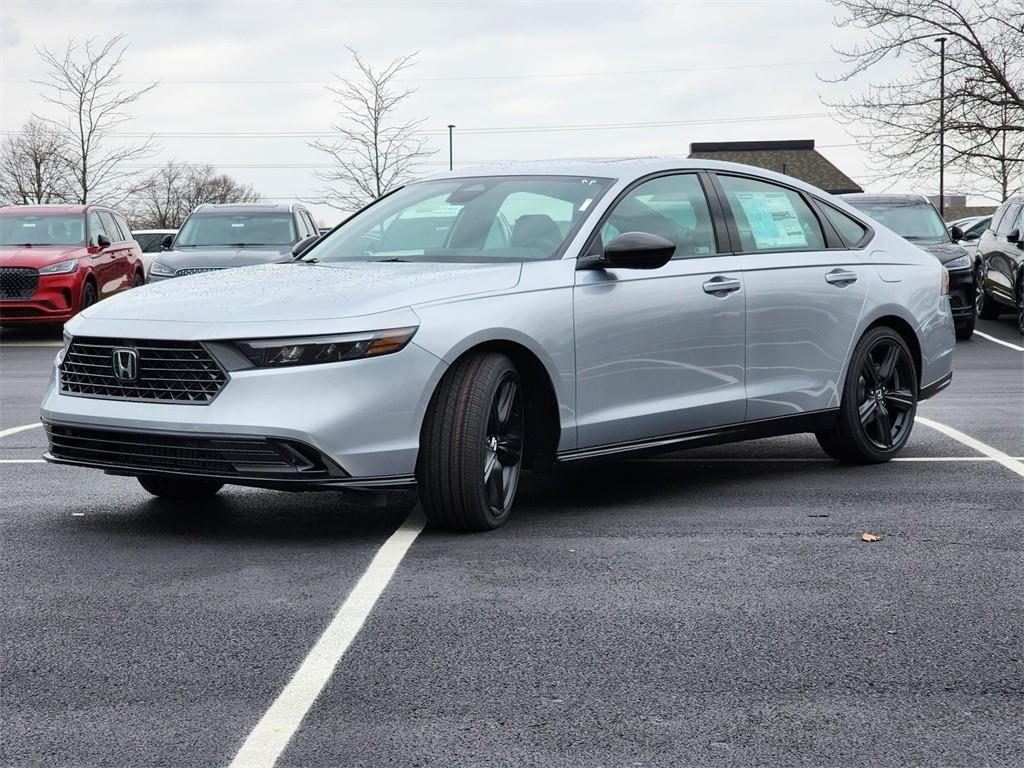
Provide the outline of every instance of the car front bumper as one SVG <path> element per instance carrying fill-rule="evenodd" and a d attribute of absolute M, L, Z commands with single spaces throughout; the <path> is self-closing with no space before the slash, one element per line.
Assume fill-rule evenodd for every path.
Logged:
<path fill-rule="evenodd" d="M 972 268 L 961 269 L 949 271 L 949 295 L 951 311 L 955 321 L 960 321 L 973 315 L 975 311 L 975 274 Z"/>
<path fill-rule="evenodd" d="M 408 485 L 414 476 L 421 424 L 434 387 L 446 368 L 445 362 L 412 343 L 396 354 L 331 364 L 231 371 L 222 392 L 209 404 L 139 402 L 62 394 L 56 367 L 41 408 L 42 420 L 52 427 L 129 433 L 129 438 L 110 436 L 117 446 L 116 455 L 60 452 L 51 440 L 48 460 L 101 468 L 120 474 L 205 474 L 232 483 L 278 487 L 361 487 Z M 229 471 L 191 466 L 155 466 L 150 455 L 134 457 L 123 447 L 135 441 L 130 435 L 166 437 L 176 451 L 186 439 L 271 441 L 275 445 L 291 442 L 310 455 L 324 456 L 324 464 L 338 469 L 327 474 L 254 475 L 249 466 Z"/>
<path fill-rule="evenodd" d="M 78 271 L 69 274 L 59 275 L 40 275 L 38 285 L 33 295 L 27 299 L 10 300 L 6 299 L 0 300 L 0 322 L 4 325 L 22 325 L 65 322 L 76 314 L 81 295 L 82 281 Z"/>

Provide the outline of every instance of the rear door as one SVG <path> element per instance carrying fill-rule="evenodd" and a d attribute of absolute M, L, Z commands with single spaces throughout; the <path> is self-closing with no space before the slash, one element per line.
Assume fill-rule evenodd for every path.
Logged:
<path fill-rule="evenodd" d="M 587 253 L 601 253 L 605 244 L 623 232 L 646 232 L 664 237 L 677 244 L 674 259 L 658 270 L 618 269 L 577 270 L 574 291 L 578 443 L 581 449 L 644 441 L 743 421 L 745 409 L 744 368 L 745 296 L 738 257 L 729 253 L 720 225 L 721 213 L 716 197 L 707 197 L 707 175 L 693 172 L 662 175 L 639 182 L 616 201 L 600 225 Z"/>
<path fill-rule="evenodd" d="M 107 211 L 99 211 L 99 215 L 103 223 L 105 231 L 111 242 L 110 250 L 113 257 L 111 265 L 111 279 L 117 281 L 111 291 L 119 291 L 130 287 L 133 274 L 133 264 L 131 258 L 133 241 L 129 232 L 123 233 L 113 214 Z"/>
<path fill-rule="evenodd" d="M 91 258 L 93 273 L 96 279 L 98 296 L 102 298 L 109 296 L 118 289 L 122 279 L 115 261 L 117 233 L 112 230 L 112 224 L 108 215 L 104 218 L 98 210 L 89 213 L 88 223 L 89 231 L 89 245 L 95 248 Z M 111 240 L 111 245 L 99 249 L 98 239 L 101 234 Z"/>
<path fill-rule="evenodd" d="M 740 253 L 746 297 L 746 360 L 747 422 L 803 414 L 838 406 L 842 375 L 865 302 L 870 268 L 839 235 L 824 213 L 802 191 L 753 176 L 720 173 L 714 176 L 727 213 L 734 248 Z M 835 208 L 827 211 L 852 234 L 866 236 L 868 229 Z"/>
<path fill-rule="evenodd" d="M 996 226 L 992 237 L 985 240 L 986 251 L 984 255 L 985 267 L 985 284 L 990 293 L 1006 304 L 1013 306 L 1016 300 L 1015 291 L 1015 279 L 1019 262 L 1024 255 L 1019 242 L 1010 242 L 1011 235 L 1016 232 L 1019 238 L 1024 228 L 1024 205 L 1017 203 L 1010 203 Z"/>

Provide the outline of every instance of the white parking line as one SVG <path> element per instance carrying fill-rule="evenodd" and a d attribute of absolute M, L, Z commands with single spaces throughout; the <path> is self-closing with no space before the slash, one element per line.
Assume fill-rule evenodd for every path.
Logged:
<path fill-rule="evenodd" d="M 385 542 L 294 675 L 249 735 L 228 768 L 272 768 L 315 701 L 391 579 L 409 548 L 424 528 L 425 520 L 418 504 L 407 519 Z"/>
<path fill-rule="evenodd" d="M 632 459 L 630 463 L 782 463 L 833 463 L 833 459 L 826 457 L 716 457 L 659 457 L 655 458 Z M 997 461 L 995 457 L 985 456 L 949 456 L 945 457 L 898 457 L 891 460 L 897 462 L 980 462 Z M 1024 461 L 1024 457 L 1008 457 L 1016 461 Z"/>
<path fill-rule="evenodd" d="M 962 432 L 939 422 L 917 415 L 915 421 L 938 431 L 999 463 L 1024 478 L 1024 464 L 1009 455 Z"/>
<path fill-rule="evenodd" d="M 4 429 L 0 430 L 0 438 L 6 437 L 15 434 L 32 429 L 38 428 L 42 426 L 41 422 L 36 422 L 36 423 L 14 427 Z"/>
<path fill-rule="evenodd" d="M 4 341 L 0 340 L 0 348 L 17 347 L 55 348 L 63 346 L 63 342 L 48 342 L 26 341 Z"/>
<path fill-rule="evenodd" d="M 1024 347 L 1013 344 L 979 331 L 975 330 L 974 334 L 990 341 L 1015 350 L 1017 351 L 1024 352 Z"/>
<path fill-rule="evenodd" d="M 0 459 L 0 464 L 43 464 L 47 463 L 44 459 Z"/>

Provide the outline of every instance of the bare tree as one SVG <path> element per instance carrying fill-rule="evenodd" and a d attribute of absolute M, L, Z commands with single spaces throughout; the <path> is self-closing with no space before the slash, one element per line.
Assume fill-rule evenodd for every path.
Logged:
<path fill-rule="evenodd" d="M 79 45 L 71 39 L 62 52 L 55 53 L 44 47 L 36 51 L 47 66 L 46 80 L 36 82 L 43 87 L 42 99 L 57 108 L 58 118 L 36 117 L 47 122 L 66 137 L 68 145 L 67 160 L 72 172 L 73 198 L 80 203 L 101 201 L 114 204 L 123 201 L 133 190 L 138 173 L 131 165 L 151 156 L 156 149 L 152 139 L 136 144 L 126 144 L 114 141 L 116 131 L 135 117 L 127 110 L 157 84 L 135 89 L 123 87 L 120 71 L 127 45 L 122 44 L 123 36 L 119 34 L 100 46 L 93 39 Z"/>
<path fill-rule="evenodd" d="M 29 119 L 18 133 L 6 138 L 0 148 L 0 202 L 14 204 L 42 204 L 67 201 L 72 191 L 68 181 L 68 170 L 66 160 L 67 148 L 64 136 L 45 123 L 35 119 Z"/>
<path fill-rule="evenodd" d="M 313 141 L 310 146 L 328 155 L 335 164 L 335 168 L 317 173 L 317 177 L 330 186 L 319 189 L 312 201 L 348 211 L 355 210 L 409 180 L 420 162 L 431 155 L 421 134 L 424 119 L 407 119 L 401 115 L 402 109 L 415 90 L 397 87 L 396 82 L 401 73 L 412 66 L 416 53 L 397 58 L 382 69 L 376 69 L 362 59 L 356 50 L 349 48 L 357 71 L 355 80 L 333 74 L 338 82 L 327 87 L 339 109 L 338 120 L 331 127 L 338 137 L 331 141 Z"/>
<path fill-rule="evenodd" d="M 213 167 L 208 165 L 193 165 L 175 160 L 171 160 L 140 182 L 130 214 L 132 225 L 136 228 L 166 229 L 179 227 L 190 212 L 198 205 L 204 203 L 237 203 L 258 202 L 261 198 L 252 186 L 241 183 L 224 174 L 216 174 Z"/>
<path fill-rule="evenodd" d="M 849 67 L 831 82 L 852 81 L 896 57 L 909 63 L 909 75 L 899 81 L 870 85 L 864 94 L 832 104 L 859 143 L 873 157 L 878 179 L 909 178 L 920 181 L 933 179 L 938 170 L 940 125 L 940 59 L 935 37 L 946 37 L 945 161 L 948 172 L 960 176 L 967 184 L 994 196 L 1004 196 L 1019 184 L 1024 171 L 1024 5 L 1020 0 L 831 0 L 846 13 L 836 25 L 865 30 L 866 40 L 861 44 L 837 51 Z"/>

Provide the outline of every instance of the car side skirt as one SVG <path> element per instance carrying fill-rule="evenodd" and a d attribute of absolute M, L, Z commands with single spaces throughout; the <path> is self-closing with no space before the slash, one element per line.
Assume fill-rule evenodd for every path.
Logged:
<path fill-rule="evenodd" d="M 827 430 L 835 426 L 840 409 L 835 408 L 779 417 L 657 437 L 649 439 L 592 447 L 563 452 L 557 455 L 558 462 L 568 462 L 614 455 L 677 450 L 737 442 L 760 438 Z"/>

